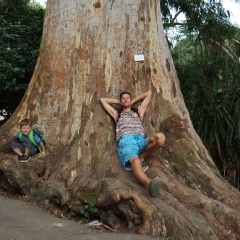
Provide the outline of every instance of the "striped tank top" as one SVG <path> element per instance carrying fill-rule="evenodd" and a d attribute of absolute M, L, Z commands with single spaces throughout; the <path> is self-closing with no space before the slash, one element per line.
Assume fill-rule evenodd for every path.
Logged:
<path fill-rule="evenodd" d="M 117 142 L 122 136 L 126 135 L 139 134 L 143 136 L 144 136 L 144 129 L 142 121 L 139 117 L 139 116 L 135 111 L 131 110 L 130 112 L 124 112 L 123 110 L 116 124 L 116 136 Z"/>

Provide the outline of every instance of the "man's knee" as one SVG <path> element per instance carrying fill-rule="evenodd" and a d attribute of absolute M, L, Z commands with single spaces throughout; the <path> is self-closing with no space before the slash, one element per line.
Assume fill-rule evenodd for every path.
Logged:
<path fill-rule="evenodd" d="M 162 133 L 155 133 L 155 137 L 157 145 L 160 147 L 164 145 L 166 139 L 164 134 Z"/>
<path fill-rule="evenodd" d="M 160 137 L 159 135 L 159 141 L 161 145 L 164 145 L 166 140 L 166 138 L 164 134 L 163 133 L 159 133 Z"/>

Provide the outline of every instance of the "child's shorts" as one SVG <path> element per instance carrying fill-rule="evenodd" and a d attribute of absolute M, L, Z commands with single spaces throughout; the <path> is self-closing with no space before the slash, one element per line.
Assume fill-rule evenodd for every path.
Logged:
<path fill-rule="evenodd" d="M 121 163 L 125 169 L 125 170 L 130 171 L 132 171 L 132 168 L 130 163 L 129 160 L 134 157 L 139 157 L 140 153 L 142 153 L 145 149 L 147 145 L 148 138 L 144 138 L 142 135 L 138 134 L 133 134 L 135 135 L 128 135 L 122 136 L 118 142 L 118 153 Z"/>

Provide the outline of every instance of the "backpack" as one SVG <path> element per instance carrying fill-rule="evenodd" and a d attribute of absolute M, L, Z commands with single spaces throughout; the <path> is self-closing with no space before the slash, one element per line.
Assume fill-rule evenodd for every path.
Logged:
<path fill-rule="evenodd" d="M 121 114 L 123 111 L 122 107 L 121 109 L 116 109 L 116 110 L 118 113 L 118 118 L 116 122 L 117 124 L 119 117 L 120 119 Z M 137 108 L 131 108 L 131 110 L 138 114 L 139 119 L 140 117 L 141 122 L 143 122 L 141 117 L 140 116 Z"/>
<path fill-rule="evenodd" d="M 45 147 L 46 143 L 46 142 L 44 138 L 40 132 L 37 128 L 32 128 L 28 136 L 29 136 L 29 138 L 33 145 L 35 145 L 38 149 L 38 150 L 41 154 L 41 148 L 39 144 L 35 141 L 34 136 L 34 135 L 38 135 L 41 141 L 42 141 Z M 22 132 L 19 132 L 19 133 L 18 137 L 21 142 L 22 142 L 22 134 L 23 136 Z"/>

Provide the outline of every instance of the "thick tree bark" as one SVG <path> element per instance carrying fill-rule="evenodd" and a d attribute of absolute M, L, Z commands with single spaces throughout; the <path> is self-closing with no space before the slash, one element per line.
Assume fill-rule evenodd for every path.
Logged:
<path fill-rule="evenodd" d="M 95 202 L 103 221 L 116 229 L 126 225 L 139 233 L 162 237 L 171 237 L 175 239 L 240 239 L 240 194 L 222 178 L 193 127 L 181 93 L 179 83 L 163 30 L 159 0 L 117 0 L 113 1 L 101 0 L 92 1 L 84 0 L 50 0 L 47 4 L 41 48 L 34 74 L 24 97 L 19 107 L 7 123 L 1 127 L 1 139 L 0 180 L 1 186 L 9 191 L 30 196 L 37 200 L 48 199 L 70 210 L 72 214 L 77 214 L 86 203 Z M 147 159 L 150 165 L 149 176 L 154 178 L 157 174 L 165 181 L 159 198 L 151 198 L 147 190 L 137 182 L 132 173 L 124 171 L 118 160 L 114 130 L 114 123 L 104 111 L 99 103 L 99 97 L 109 97 L 118 98 L 120 91 L 128 90 L 134 96 L 148 90 L 153 91 L 153 97 L 145 117 L 145 124 L 147 136 L 159 130 L 166 135 L 166 144 L 160 151 L 152 155 Z M 28 164 L 20 164 L 15 155 L 10 155 L 6 148 L 12 134 L 18 130 L 18 122 L 25 117 L 32 119 L 36 126 L 42 130 L 47 141 L 48 157 L 36 160 L 32 159 Z M 145 58 L 144 62 L 134 62 L 135 54 L 144 54 Z"/>

